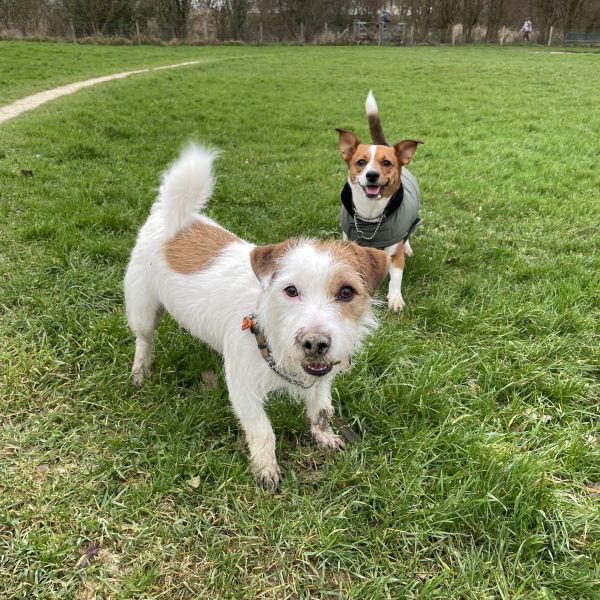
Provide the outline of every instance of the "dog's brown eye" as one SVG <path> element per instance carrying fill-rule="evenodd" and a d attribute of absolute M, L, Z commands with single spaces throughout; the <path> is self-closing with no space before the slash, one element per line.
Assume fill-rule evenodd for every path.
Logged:
<path fill-rule="evenodd" d="M 352 287 L 348 286 L 345 286 L 340 289 L 338 296 L 339 300 L 346 302 L 350 301 L 354 296 L 355 295 L 355 291 Z"/>
<path fill-rule="evenodd" d="M 285 288 L 285 292 L 288 297 L 297 297 L 298 295 L 298 291 L 296 287 L 294 286 L 289 286 Z"/>
<path fill-rule="evenodd" d="M 382 161 L 382 165 L 385 167 L 389 167 L 393 165 L 392 164 L 389 160 L 386 159 Z"/>
<path fill-rule="evenodd" d="M 366 165 L 366 160 L 362 159 L 359 159 L 356 163 L 357 166 L 362 166 Z"/>

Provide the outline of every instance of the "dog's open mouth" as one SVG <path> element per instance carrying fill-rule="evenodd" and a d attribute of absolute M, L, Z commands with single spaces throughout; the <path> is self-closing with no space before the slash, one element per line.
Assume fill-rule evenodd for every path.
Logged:
<path fill-rule="evenodd" d="M 365 193 L 368 198 L 372 198 L 373 199 L 377 198 L 381 195 L 381 191 L 383 186 L 379 185 L 365 185 L 367 186 L 362 186 Z"/>
<path fill-rule="evenodd" d="M 319 362 L 315 362 L 305 363 L 302 364 L 304 371 L 310 375 L 316 376 L 318 377 L 323 376 L 330 372 L 333 367 L 333 363 L 325 362 Z"/>

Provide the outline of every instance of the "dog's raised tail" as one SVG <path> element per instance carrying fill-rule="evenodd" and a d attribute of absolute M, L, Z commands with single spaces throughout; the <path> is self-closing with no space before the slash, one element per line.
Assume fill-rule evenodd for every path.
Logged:
<path fill-rule="evenodd" d="M 383 145 L 389 145 L 385 137 L 379 116 L 378 107 L 373 94 L 371 90 L 370 90 L 366 98 L 365 107 L 368 119 L 371 137 L 374 144 Z"/>
<path fill-rule="evenodd" d="M 213 163 L 218 155 L 217 151 L 195 144 L 190 144 L 182 152 L 180 156 L 163 175 L 159 198 L 159 206 L 163 212 L 165 225 L 169 233 L 173 235 L 193 223 L 198 212 L 204 207 L 211 195 L 214 186 Z"/>

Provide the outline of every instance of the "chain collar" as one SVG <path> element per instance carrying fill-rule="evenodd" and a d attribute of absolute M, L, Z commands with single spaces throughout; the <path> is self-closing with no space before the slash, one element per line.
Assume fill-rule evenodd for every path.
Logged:
<path fill-rule="evenodd" d="M 361 220 L 365 222 L 373 223 L 377 222 L 376 228 L 371 236 L 367 237 L 361 230 L 358 223 L 357 212 L 355 208 L 353 218 L 357 234 L 360 238 L 366 241 L 370 241 L 374 239 L 378 232 L 382 224 L 386 218 L 385 207 L 379 216 L 373 219 L 366 219 L 361 216 Z"/>
<path fill-rule="evenodd" d="M 342 190 L 341 197 L 341 202 L 353 219 L 358 237 L 367 242 L 372 241 L 376 236 L 379 231 L 382 224 L 388 217 L 398 210 L 403 200 L 404 190 L 402 184 L 395 194 L 390 199 L 379 215 L 373 218 L 364 217 L 359 215 L 353 200 L 352 189 L 347 181 Z M 376 223 L 375 230 L 371 236 L 367 236 L 360 228 L 359 224 L 359 220 L 364 223 L 371 224 Z"/>
<path fill-rule="evenodd" d="M 308 384 L 288 374 L 279 368 L 274 360 L 263 331 L 258 324 L 255 315 L 252 314 L 243 318 L 241 330 L 245 330 L 249 329 L 251 333 L 255 336 L 258 348 L 263 358 L 272 371 L 287 382 L 305 389 L 311 388 L 315 382 Z"/>

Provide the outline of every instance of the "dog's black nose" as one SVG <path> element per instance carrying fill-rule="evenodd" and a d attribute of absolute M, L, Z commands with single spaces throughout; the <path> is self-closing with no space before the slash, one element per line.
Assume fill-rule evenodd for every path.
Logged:
<path fill-rule="evenodd" d="M 306 356 L 317 357 L 324 356 L 330 348 L 331 342 L 330 337 L 322 334 L 309 333 L 301 337 L 300 344 Z"/>
<path fill-rule="evenodd" d="M 379 178 L 379 172 L 374 170 L 371 170 L 367 172 L 365 176 L 366 176 L 367 181 L 372 182 L 376 182 Z"/>

